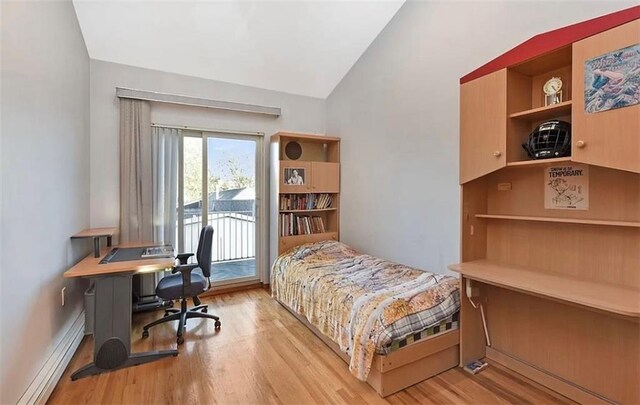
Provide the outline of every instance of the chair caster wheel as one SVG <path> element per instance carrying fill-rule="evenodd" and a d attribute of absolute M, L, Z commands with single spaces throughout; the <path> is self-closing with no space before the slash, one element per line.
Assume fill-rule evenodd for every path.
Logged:
<path fill-rule="evenodd" d="M 178 345 L 182 345 L 184 342 L 184 338 L 181 336 L 180 335 L 177 339 L 177 343 Z"/>
<path fill-rule="evenodd" d="M 206 307 L 202 309 L 202 313 L 208 313 L 208 309 Z"/>
<path fill-rule="evenodd" d="M 149 333 L 148 330 L 143 330 L 142 334 L 142 338 L 147 338 L 149 337 Z"/>
<path fill-rule="evenodd" d="M 221 325 L 221 322 L 219 321 L 215 321 L 214 327 L 216 328 L 214 329 L 220 329 Z"/>

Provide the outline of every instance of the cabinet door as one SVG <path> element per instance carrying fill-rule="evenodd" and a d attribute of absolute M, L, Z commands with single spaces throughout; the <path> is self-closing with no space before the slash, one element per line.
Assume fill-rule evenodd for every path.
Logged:
<path fill-rule="evenodd" d="M 311 189 L 312 179 L 311 166 L 310 162 L 288 161 L 280 161 L 280 193 L 303 193 L 312 192 Z"/>
<path fill-rule="evenodd" d="M 640 21 L 636 20 L 577 42 L 573 46 L 572 77 L 573 93 L 572 116 L 572 160 L 585 163 L 640 173 L 640 104 L 604 111 L 588 113 L 585 109 L 585 87 L 590 88 L 592 83 L 585 83 L 585 61 L 601 55 L 640 43 Z M 612 87 L 607 84 L 601 88 L 604 93 L 602 97 L 591 97 L 588 107 L 592 108 L 609 97 L 606 92 L 616 92 L 615 82 Z"/>
<path fill-rule="evenodd" d="M 506 140 L 507 106 L 506 88 L 507 80 L 506 69 L 501 70 L 466 83 L 461 86 L 460 101 L 460 184 L 465 183 L 506 166 Z"/>
<path fill-rule="evenodd" d="M 312 192 L 317 193 L 338 193 L 340 186 L 340 167 L 339 163 L 319 162 L 311 162 L 311 172 Z"/>

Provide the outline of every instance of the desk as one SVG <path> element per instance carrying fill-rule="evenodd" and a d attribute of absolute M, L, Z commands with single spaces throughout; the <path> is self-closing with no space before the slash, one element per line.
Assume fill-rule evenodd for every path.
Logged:
<path fill-rule="evenodd" d="M 137 273 L 157 272 L 174 266 L 174 258 L 164 258 L 144 259 L 100 264 L 100 261 L 112 248 L 106 247 L 101 249 L 98 258 L 91 254 L 64 273 L 64 277 L 71 278 L 76 277 L 89 278 L 95 283 L 95 302 L 94 355 L 93 362 L 82 367 L 72 374 L 72 380 L 109 371 L 128 367 L 150 362 L 169 356 L 177 356 L 178 350 L 168 350 L 139 353 L 131 353 L 132 276 Z M 153 246 L 150 244 L 127 244 L 119 247 Z"/>

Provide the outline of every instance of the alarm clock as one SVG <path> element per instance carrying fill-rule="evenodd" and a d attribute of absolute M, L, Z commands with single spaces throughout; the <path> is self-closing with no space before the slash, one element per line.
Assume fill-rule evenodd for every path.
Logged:
<path fill-rule="evenodd" d="M 544 100 L 546 106 L 557 104 L 562 102 L 562 89 L 563 83 L 560 77 L 551 77 L 543 86 L 543 91 L 545 95 Z"/>

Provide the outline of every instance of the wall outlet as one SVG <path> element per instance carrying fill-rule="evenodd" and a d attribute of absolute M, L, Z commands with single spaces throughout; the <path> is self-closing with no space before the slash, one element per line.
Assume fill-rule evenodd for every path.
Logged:
<path fill-rule="evenodd" d="M 65 306 L 65 297 L 66 287 L 63 287 L 61 290 L 61 305 L 64 306 Z"/>

